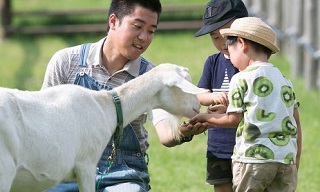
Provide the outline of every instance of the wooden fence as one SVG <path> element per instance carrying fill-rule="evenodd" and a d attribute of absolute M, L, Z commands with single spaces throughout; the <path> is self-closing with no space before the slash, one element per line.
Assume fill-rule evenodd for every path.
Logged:
<path fill-rule="evenodd" d="M 320 0 L 243 0 L 249 11 L 250 15 L 260 17 L 273 27 L 278 36 L 281 53 L 287 56 L 291 64 L 292 78 L 303 77 L 306 89 L 320 89 Z M 31 16 L 50 17 L 74 15 L 107 14 L 105 9 L 50 11 L 18 11 L 12 10 L 10 2 L 13 0 L 1 0 L 1 21 L 0 36 L 3 38 L 10 34 L 17 33 L 35 34 L 56 33 L 94 32 L 104 32 L 106 29 L 106 23 L 79 24 L 75 25 L 67 24 L 36 26 L 14 26 L 11 21 L 15 17 L 24 17 Z M 159 25 L 159 30 L 171 30 L 198 29 L 203 25 L 200 16 L 198 20 L 189 20 L 161 21 Z M 190 14 L 196 12 L 202 14 L 205 5 L 193 6 L 183 4 L 178 6 L 163 6 L 163 14 L 174 14 L 185 13 Z"/>
<path fill-rule="evenodd" d="M 1 6 L 1 23 L 0 38 L 4 38 L 11 34 L 21 33 L 22 34 L 36 34 L 59 33 L 72 33 L 95 32 L 106 32 L 106 19 L 97 23 L 90 23 L 82 24 L 68 23 L 70 24 L 62 23 L 51 25 L 47 24 L 43 25 L 17 25 L 12 21 L 16 18 L 26 18 L 30 17 L 35 18 L 56 18 L 54 17 L 66 18 L 69 16 L 77 16 L 82 17 L 95 15 L 105 18 L 108 11 L 106 8 L 86 9 L 52 10 L 34 10 L 30 11 L 18 10 L 14 10 L 11 5 L 13 0 L 0 0 Z M 193 5 L 187 4 L 188 5 L 181 4 L 183 5 L 173 5 L 163 6 L 163 12 L 161 16 L 166 15 L 166 17 L 175 17 L 180 14 L 181 15 L 187 15 L 194 14 L 198 15 L 197 19 L 188 19 L 184 20 L 180 17 L 179 19 L 171 20 L 164 20 L 159 23 L 158 30 L 174 30 L 195 29 L 199 29 L 203 25 L 201 20 L 201 16 L 203 11 L 204 5 L 198 4 Z"/>
<path fill-rule="evenodd" d="M 278 43 L 283 54 L 287 57 L 291 65 L 291 73 L 293 78 L 301 77 L 303 78 L 307 89 L 318 89 L 320 86 L 320 10 L 320 0 L 243 0 L 247 7 L 250 15 L 260 17 L 273 27 L 277 34 L 279 41 Z"/>

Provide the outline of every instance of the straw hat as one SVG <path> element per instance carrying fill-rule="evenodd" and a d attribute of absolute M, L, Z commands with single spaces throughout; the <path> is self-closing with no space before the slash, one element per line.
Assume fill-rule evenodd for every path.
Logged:
<path fill-rule="evenodd" d="M 235 20 L 232 24 L 230 28 L 222 29 L 221 28 L 220 32 L 224 37 L 231 36 L 235 36 L 244 38 L 260 44 L 272 50 L 272 53 L 275 53 L 279 51 L 279 49 L 276 45 L 276 35 L 272 28 L 264 22 L 259 18 L 255 17 L 243 17 L 245 18 L 240 18 Z"/>

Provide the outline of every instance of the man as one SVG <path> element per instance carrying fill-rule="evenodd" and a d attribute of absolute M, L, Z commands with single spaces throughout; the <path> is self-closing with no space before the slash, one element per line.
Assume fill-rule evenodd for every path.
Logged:
<path fill-rule="evenodd" d="M 108 36 L 95 43 L 77 46 L 63 49 L 54 54 L 48 65 L 43 84 L 41 89 L 61 84 L 77 84 L 93 90 L 98 90 L 105 89 L 109 90 L 126 82 L 144 73 L 154 67 L 152 63 L 141 57 L 151 43 L 158 25 L 160 15 L 162 10 L 160 0 L 113 0 L 110 6 L 108 20 Z M 123 134 L 115 157 L 112 166 L 108 160 L 112 150 L 112 141 L 106 148 L 97 166 L 97 191 L 124 191 L 137 192 L 150 190 L 149 182 L 150 182 L 146 159 L 147 154 L 146 151 L 149 147 L 147 131 L 143 125 L 146 120 L 146 115 L 141 115 L 140 117 L 124 128 Z M 172 133 L 169 120 L 161 118 L 155 112 L 154 117 L 158 117 L 155 123 L 160 142 L 166 146 L 174 146 L 191 140 L 193 135 L 203 132 L 204 126 L 199 125 L 191 130 L 185 127 L 181 127 L 180 131 L 181 135 L 175 136 Z M 77 185 L 74 181 L 70 183 L 63 183 L 56 187 L 48 190 L 49 192 L 54 191 L 78 191 Z"/>

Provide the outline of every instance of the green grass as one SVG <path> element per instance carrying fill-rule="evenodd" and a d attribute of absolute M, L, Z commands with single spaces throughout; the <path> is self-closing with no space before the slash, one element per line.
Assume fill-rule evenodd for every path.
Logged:
<path fill-rule="evenodd" d="M 26 35 L 12 36 L 0 42 L 0 86 L 5 87 L 33 90 L 38 90 L 41 86 L 46 66 L 50 58 L 56 51 L 65 47 L 71 46 L 86 42 L 93 42 L 98 40 L 104 36 L 104 34 L 78 34 L 76 35 L 42 35 L 38 36 Z M 147 128 L 150 136 L 149 163 L 149 169 L 151 176 L 152 191 L 160 192 L 163 191 L 181 191 L 185 192 L 202 191 L 206 192 L 213 191 L 212 187 L 205 184 L 205 176 L 206 158 L 205 160 L 207 136 L 203 134 L 196 137 L 192 142 L 172 148 L 167 148 L 161 145 L 155 131 L 150 122 L 147 122 Z M 298 187 L 297 192 L 305 192 L 303 191 L 313 192 L 320 191 L 320 184 L 318 180 L 320 171 L 320 158 L 318 146 L 320 146 L 320 140 L 318 139 L 320 123 L 320 103 L 319 101 L 320 91 L 309 91 L 304 88 L 304 83 L 302 79 L 293 79 L 297 98 L 301 102 L 300 113 L 303 135 L 303 148 L 299 173 Z M 187 31 L 183 33 L 175 32 L 166 32 L 156 33 L 154 40 L 147 51 L 143 56 L 157 64 L 167 62 L 175 63 L 189 68 L 193 78 L 193 83 L 197 83 L 202 72 L 203 64 L 209 54 L 216 52 L 208 36 L 197 38 L 192 37 L 195 31 Z M 75 0 L 61 1 L 63 0 L 50 1 L 50 6 L 48 6 L 48 1 L 32 0 L 28 0 L 28 4 L 22 3 L 25 1 L 13 1 L 17 7 L 30 9 L 42 7 L 46 7 L 51 9 L 69 7 L 73 4 L 89 7 L 104 6 L 106 1 L 100 0 L 84 1 L 86 0 Z M 286 77 L 290 77 L 290 65 L 285 58 L 280 55 L 276 55 L 271 58 L 271 61 L 282 70 Z M 168 3 L 178 3 L 182 0 L 162 0 L 163 4 Z M 192 3 L 194 2 L 206 4 L 206 1 L 190 1 L 182 1 Z"/>
<path fill-rule="evenodd" d="M 0 43 L 0 86 L 23 89 L 36 90 L 40 88 L 47 63 L 53 53 L 62 48 L 79 44 L 85 42 L 92 42 L 101 38 L 104 34 L 92 35 L 80 35 L 54 36 L 56 35 L 37 36 L 17 36 L 7 39 Z M 186 192 L 190 191 L 213 191 L 212 187 L 205 184 L 205 171 L 206 161 L 205 157 L 207 137 L 203 134 L 195 137 L 193 141 L 177 147 L 171 148 L 167 148 L 161 145 L 154 129 L 149 122 L 147 128 L 150 135 L 150 142 L 151 146 L 148 152 L 150 160 L 149 165 L 149 169 L 151 176 L 152 191 L 182 191 Z M 320 133 L 320 122 L 319 118 L 320 114 L 319 91 L 309 91 L 305 90 L 301 79 L 293 80 L 298 100 L 301 102 L 300 112 L 303 134 L 303 148 L 299 173 L 298 191 L 320 191 L 320 185 L 318 181 L 320 170 L 320 157 L 318 154 L 318 146 L 320 146 L 320 141 L 317 137 Z M 202 72 L 203 64 L 207 56 L 215 52 L 215 51 L 208 36 L 197 38 L 193 38 L 194 31 L 181 33 L 175 32 L 157 33 L 153 42 L 144 56 L 152 61 L 156 64 L 167 62 L 175 63 L 189 68 L 193 78 L 193 83 L 197 83 Z M 290 66 L 286 59 L 280 55 L 276 55 L 271 58 L 271 62 L 278 66 L 288 78 L 290 75 Z"/>

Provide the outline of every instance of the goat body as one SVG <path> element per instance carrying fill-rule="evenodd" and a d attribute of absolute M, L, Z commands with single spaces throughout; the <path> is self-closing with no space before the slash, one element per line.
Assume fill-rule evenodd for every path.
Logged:
<path fill-rule="evenodd" d="M 54 186 L 63 181 L 78 181 L 80 192 L 95 192 L 95 176 L 96 166 L 104 150 L 116 129 L 117 122 L 115 106 L 110 91 L 93 91 L 73 84 L 56 86 L 39 91 L 22 91 L 14 89 L 0 88 L 0 192 L 16 191 L 33 192 L 41 191 Z M 205 92 L 190 83 L 190 77 L 186 69 L 172 64 L 164 64 L 156 67 L 143 75 L 115 88 L 120 98 L 122 106 L 124 125 L 127 125 L 142 114 L 155 108 L 161 108 L 177 116 L 192 117 L 199 112 L 200 105 L 195 94 Z"/>

